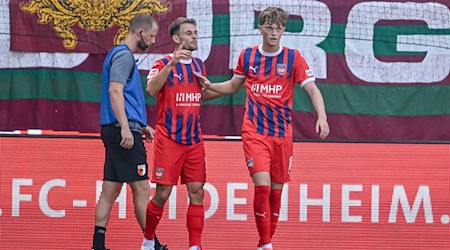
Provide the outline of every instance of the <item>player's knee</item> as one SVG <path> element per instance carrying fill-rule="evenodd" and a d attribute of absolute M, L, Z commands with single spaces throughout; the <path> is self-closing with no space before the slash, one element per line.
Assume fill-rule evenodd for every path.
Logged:
<path fill-rule="evenodd" d="M 188 194 L 191 201 L 191 203 L 197 204 L 202 203 L 204 195 L 204 191 L 202 187 L 198 188 L 189 189 Z"/>
<path fill-rule="evenodd" d="M 148 181 L 139 181 L 130 183 L 129 184 L 132 190 L 133 196 L 133 197 L 137 198 L 138 197 L 145 197 L 148 199 L 149 196 L 150 198 L 150 187 Z"/>
<path fill-rule="evenodd" d="M 172 189 L 171 187 L 167 187 L 163 188 L 157 188 L 155 193 L 152 199 L 158 205 L 160 205 L 165 204 L 165 203 L 169 197 L 171 193 Z"/>
<path fill-rule="evenodd" d="M 104 185 L 103 184 L 102 189 L 100 196 L 99 203 L 105 203 L 112 204 L 116 199 L 120 193 L 121 189 L 122 188 L 112 185 Z"/>

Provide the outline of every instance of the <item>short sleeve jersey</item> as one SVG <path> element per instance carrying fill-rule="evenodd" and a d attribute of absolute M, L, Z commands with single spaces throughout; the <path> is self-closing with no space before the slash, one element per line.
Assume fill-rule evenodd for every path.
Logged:
<path fill-rule="evenodd" d="M 264 135 L 284 137 L 292 137 L 292 128 L 291 124 L 294 84 L 297 83 L 302 87 L 315 80 L 313 73 L 298 50 L 282 47 L 276 52 L 272 53 L 268 53 L 262 50 L 262 45 L 244 49 L 241 53 L 236 67 L 234 70 L 235 77 L 241 78 L 245 78 L 245 84 L 247 95 L 242 131 L 253 132 Z"/>
<path fill-rule="evenodd" d="M 164 85 L 157 95 L 157 108 L 156 131 L 179 143 L 189 145 L 195 144 L 203 141 L 200 122 L 201 86 L 193 73 L 198 72 L 206 77 L 206 72 L 204 64 L 200 58 L 193 58 L 189 60 L 182 60 L 173 67 Z M 169 54 L 155 62 L 148 74 L 147 81 L 153 78 L 170 61 L 173 55 Z"/>

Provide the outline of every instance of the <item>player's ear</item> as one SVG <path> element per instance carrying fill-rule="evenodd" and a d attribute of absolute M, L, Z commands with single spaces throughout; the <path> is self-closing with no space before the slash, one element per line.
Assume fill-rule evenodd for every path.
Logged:
<path fill-rule="evenodd" d="M 141 28 L 140 28 L 138 29 L 137 30 L 135 34 L 140 40 L 141 37 L 142 32 L 143 32 L 145 31 Z"/>
<path fill-rule="evenodd" d="M 173 35 L 172 36 L 172 40 L 175 42 L 173 43 L 180 44 L 181 44 L 181 40 L 180 37 L 175 34 Z"/>
<path fill-rule="evenodd" d="M 258 25 L 258 29 L 261 34 L 262 34 L 262 28 L 264 28 L 260 25 Z"/>

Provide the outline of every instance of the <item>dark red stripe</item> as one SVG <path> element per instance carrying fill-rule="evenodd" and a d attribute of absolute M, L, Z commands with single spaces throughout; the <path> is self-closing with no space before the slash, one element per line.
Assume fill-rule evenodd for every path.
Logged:
<path fill-rule="evenodd" d="M 208 75 L 232 75 L 232 71 L 228 68 L 230 57 L 229 46 L 230 45 L 227 44 L 223 45 L 213 45 L 209 56 L 205 62 L 206 71 Z"/>
<path fill-rule="evenodd" d="M 450 123 L 450 115 L 434 116 L 414 116 L 408 117 L 386 116 L 349 115 L 341 114 L 328 114 L 328 120 L 331 131 L 328 139 L 333 140 L 363 140 L 386 141 L 450 141 L 450 128 L 447 127 Z M 202 126 L 204 134 L 231 135 L 240 135 L 241 124 L 244 111 L 243 106 L 213 106 L 206 105 L 202 107 Z M 292 123 L 294 132 L 294 138 L 299 139 L 321 139 L 315 132 L 315 127 L 316 117 L 314 113 L 298 112 L 293 112 L 293 116 Z"/>
<path fill-rule="evenodd" d="M 412 116 L 408 117 L 386 116 L 350 115 L 341 114 L 328 114 L 328 120 L 331 131 L 328 139 L 333 140 L 361 140 L 384 141 L 450 141 L 450 128 L 447 127 L 450 123 L 450 115 L 434 116 Z M 206 105 L 202 107 L 202 126 L 204 134 L 225 135 L 240 135 L 241 124 L 244 111 L 243 106 L 214 106 Z M 316 117 L 314 113 L 298 112 L 293 112 L 293 116 L 292 123 L 294 132 L 294 138 L 299 139 L 321 139 L 315 132 L 315 127 Z"/>
<path fill-rule="evenodd" d="M 56 130 L 88 132 L 99 132 L 99 111 L 100 103 L 71 101 L 58 101 L 38 99 L 30 100 L 14 100 L 10 101 L 4 100 L 0 100 L 0 107 L 2 107 L 2 112 L 0 112 L 0 130 L 22 130 L 32 128 L 50 130 Z"/>
<path fill-rule="evenodd" d="M 215 14 L 229 14 L 229 1 L 217 0 L 212 0 L 213 12 Z"/>
<path fill-rule="evenodd" d="M 241 135 L 241 130 L 244 112 L 244 106 L 239 105 L 203 105 L 201 108 L 201 122 L 203 134 L 219 135 L 223 136 L 228 135 Z"/>
<path fill-rule="evenodd" d="M 348 15 L 350 11 L 356 4 L 364 2 L 368 2 L 369 1 L 353 0 L 338 1 L 334 0 L 323 0 L 319 2 L 321 2 L 325 3 L 330 10 L 331 14 L 331 21 L 333 24 L 336 23 L 344 24 L 347 23 L 348 19 Z M 440 3 L 444 5 L 448 6 L 448 0 L 433 0 L 432 2 Z M 409 0 L 385 0 L 382 2 L 412 2 Z M 424 3 L 429 1 L 421 0 L 423 1 L 418 0 L 413 2 L 422 2 Z M 371 9 L 368 9 L 367 12 L 372 12 L 375 10 Z M 377 10 L 380 11 L 384 11 L 382 10 Z M 406 24 L 407 20 L 405 23 Z"/>
<path fill-rule="evenodd" d="M 432 116 L 411 116 L 407 117 L 391 116 L 373 116 L 361 115 L 327 114 L 331 132 L 328 139 L 333 140 L 410 141 L 450 141 L 450 115 Z M 0 100 L 0 131 L 23 130 L 31 128 L 62 131 L 77 131 L 91 133 L 98 133 L 100 128 L 99 121 L 99 104 L 91 102 L 65 101 L 57 101 L 37 99 L 33 100 L 16 100 L 12 101 Z M 201 109 L 201 121 L 203 133 L 211 135 L 240 135 L 241 128 L 244 111 L 244 106 L 230 105 L 204 105 Z M 315 113 L 293 112 L 292 124 L 294 131 L 294 139 L 320 139 L 315 132 Z M 147 106 L 147 113 L 149 125 L 154 125 L 156 116 L 156 106 Z"/>
<path fill-rule="evenodd" d="M 375 55 L 375 57 L 379 60 L 383 62 L 403 62 L 414 63 L 418 63 L 424 60 L 425 56 L 426 55 L 418 55 L 410 56 L 412 55 L 405 56 L 401 56 L 383 55 Z"/>
<path fill-rule="evenodd" d="M 432 116 L 410 116 L 406 117 L 392 116 L 345 115 L 344 114 L 328 114 L 328 120 L 330 127 L 330 133 L 328 139 L 333 140 L 365 140 L 388 141 L 450 141 L 450 129 L 448 125 L 450 122 L 450 115 Z M 293 112 L 294 138 L 315 139 L 319 139 L 318 135 L 314 134 L 315 126 L 315 114 L 302 112 Z"/>

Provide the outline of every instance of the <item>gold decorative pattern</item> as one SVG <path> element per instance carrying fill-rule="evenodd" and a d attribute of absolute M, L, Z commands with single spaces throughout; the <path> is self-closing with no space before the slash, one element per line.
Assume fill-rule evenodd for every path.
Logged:
<path fill-rule="evenodd" d="M 25 12 L 32 14 L 37 12 L 39 24 L 44 24 L 51 23 L 53 29 L 57 32 L 58 36 L 64 39 L 63 44 L 66 49 L 74 49 L 77 44 L 77 37 L 71 26 L 76 24 L 83 29 L 91 31 L 103 31 L 117 24 L 121 27 L 116 34 L 114 43 L 119 44 L 124 40 L 128 32 L 131 19 L 137 14 L 141 13 L 154 14 L 163 14 L 171 11 L 171 4 L 164 5 L 161 1 L 155 0 L 61 0 L 32 0 L 27 3 L 20 2 L 20 9 Z"/>

